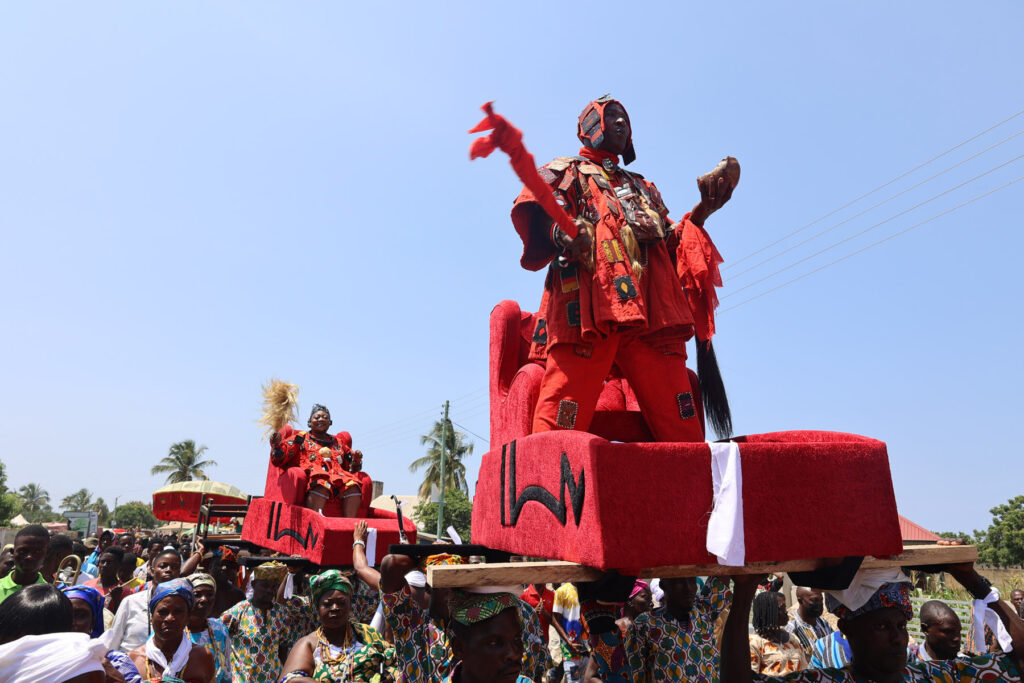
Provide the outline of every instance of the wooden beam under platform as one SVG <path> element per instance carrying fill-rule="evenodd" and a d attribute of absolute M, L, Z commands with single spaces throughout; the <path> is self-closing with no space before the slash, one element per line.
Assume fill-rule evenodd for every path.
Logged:
<path fill-rule="evenodd" d="M 433 587 L 492 586 L 538 583 L 581 582 L 598 580 L 603 574 L 601 570 L 565 561 L 528 561 L 524 562 L 435 566 L 427 567 L 427 581 Z M 639 578 L 666 578 L 704 576 L 725 576 L 739 574 L 785 573 L 820 569 L 835 563 L 825 558 L 776 562 L 751 563 L 740 568 L 714 564 L 669 566 L 646 569 L 640 572 Z M 861 568 L 902 566 L 911 567 L 975 562 L 978 557 L 977 547 L 964 545 L 958 546 L 925 545 L 908 547 L 899 555 L 881 558 L 866 557 Z"/>

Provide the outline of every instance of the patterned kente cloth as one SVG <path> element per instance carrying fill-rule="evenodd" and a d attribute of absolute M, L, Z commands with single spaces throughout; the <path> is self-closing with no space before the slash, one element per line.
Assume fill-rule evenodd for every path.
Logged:
<path fill-rule="evenodd" d="M 939 662 L 920 662 L 908 665 L 904 671 L 902 680 L 907 683 L 978 683 L 984 681 L 1003 681 L 1013 683 L 1019 683 L 1024 679 L 1012 659 L 1008 654 L 978 656 L 970 659 Z M 760 683 L 784 682 L 807 683 L 866 683 L 870 680 L 859 676 L 848 666 L 848 668 L 810 669 L 780 677 L 774 677 L 755 674 L 753 680 Z"/>
<path fill-rule="evenodd" d="M 398 669 L 394 667 L 395 651 L 394 647 L 387 643 L 375 629 L 364 624 L 352 623 L 352 642 L 346 647 L 333 645 L 326 641 L 318 629 L 317 642 L 313 649 L 314 669 L 311 676 L 306 672 L 289 672 L 280 679 L 280 683 L 286 683 L 297 678 L 310 677 L 319 683 L 333 683 L 341 681 L 368 682 L 375 683 L 380 680 L 381 671 L 397 679 Z"/>
<path fill-rule="evenodd" d="M 453 665 L 452 655 L 447 634 L 443 626 L 439 626 L 428 614 L 411 600 L 410 591 L 406 588 L 396 593 L 382 593 L 380 598 L 384 606 L 385 619 L 393 634 L 397 665 L 403 676 L 402 683 L 435 683 L 451 674 Z M 536 613 L 528 603 L 517 599 L 516 604 L 523 630 L 524 651 L 522 673 L 526 676 L 539 680 L 552 665 L 551 655 L 544 643 Z"/>
<path fill-rule="evenodd" d="M 432 683 L 443 679 L 451 673 L 453 662 L 447 634 L 444 628 L 429 617 L 427 610 L 421 608 L 412 600 L 410 590 L 406 587 L 396 593 L 381 593 L 385 621 L 392 631 L 394 643 L 396 660 L 403 683 Z"/>
<path fill-rule="evenodd" d="M 824 618 L 819 617 L 811 624 L 806 623 L 800 618 L 799 613 L 794 613 L 790 618 L 785 627 L 786 631 L 794 635 L 805 649 L 805 653 L 810 657 L 813 644 L 819 639 L 826 636 L 834 630 L 831 626 Z"/>
<path fill-rule="evenodd" d="M 223 613 L 220 619 L 227 628 L 232 644 L 232 666 L 234 681 L 238 683 L 272 683 L 276 680 L 282 664 L 278 652 L 280 645 L 287 650 L 305 633 L 299 632 L 299 625 L 306 623 L 305 619 L 309 612 L 308 604 L 293 602 L 283 604 L 273 603 L 269 610 L 256 609 L 249 600 L 239 603 Z"/>
<path fill-rule="evenodd" d="M 210 618 L 208 622 L 208 628 L 200 633 L 189 632 L 189 636 L 193 644 L 204 646 L 213 656 L 215 669 L 214 683 L 232 683 L 231 643 L 226 626 L 220 620 Z"/>
<path fill-rule="evenodd" d="M 371 586 L 357 577 L 354 570 L 344 570 L 353 585 L 351 596 L 350 621 L 369 625 L 372 620 L 379 604 L 379 592 L 377 588 Z"/>
<path fill-rule="evenodd" d="M 719 679 L 719 653 L 714 633 L 714 625 L 719 613 L 731 603 L 731 589 L 720 579 L 712 576 L 695 598 L 688 624 L 682 624 L 667 613 L 664 607 L 639 615 L 626 635 L 623 645 L 634 683 L 648 683 L 656 681 L 688 681 L 692 683 L 717 683 Z"/>
<path fill-rule="evenodd" d="M 806 669 L 809 665 L 809 659 L 802 644 L 794 635 L 790 635 L 786 643 L 779 643 L 754 633 L 749 636 L 749 645 L 752 670 L 756 673 L 761 673 L 775 676 L 788 674 Z"/>

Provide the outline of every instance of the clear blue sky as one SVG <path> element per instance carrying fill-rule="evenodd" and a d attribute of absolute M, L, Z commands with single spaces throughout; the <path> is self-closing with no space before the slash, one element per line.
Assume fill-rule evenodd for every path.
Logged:
<path fill-rule="evenodd" d="M 636 169 L 656 182 L 677 217 L 697 201 L 694 179 L 729 153 L 743 163 L 743 179 L 730 205 L 707 223 L 727 264 L 717 345 L 739 433 L 805 428 L 847 430 L 887 441 L 900 511 L 928 528 L 967 530 L 988 526 L 990 508 L 1021 492 L 1020 401 L 1022 182 L 733 310 L 735 304 L 1024 174 L 1022 159 L 748 289 L 744 286 L 1023 153 L 1024 134 L 746 274 L 740 271 L 1024 129 L 1024 115 L 738 266 L 730 264 L 1021 110 L 1022 6 L 1016 2 L 965 3 L 540 3 L 127 3 L 6 3 L 0 11 L 0 215 L 4 333 L 0 345 L 0 453 L 13 487 L 39 481 L 55 501 L 83 486 L 107 500 L 146 499 L 163 481 L 148 474 L 172 442 L 190 438 L 208 446 L 212 477 L 261 494 L 268 452 L 258 427 L 261 383 L 274 375 L 300 385 L 303 421 L 313 401 L 325 403 L 366 454 L 367 469 L 393 493 L 411 493 L 419 479 L 406 470 L 444 399 L 452 399 L 454 420 L 486 438 L 487 322 L 491 306 L 507 297 L 536 308 L 544 275 L 523 271 L 508 211 L 520 187 L 503 158 L 468 162 L 468 134 L 487 99 L 521 128 L 538 161 L 576 152 L 575 117 L 588 100 L 610 91 L 628 106 L 635 132 Z"/>

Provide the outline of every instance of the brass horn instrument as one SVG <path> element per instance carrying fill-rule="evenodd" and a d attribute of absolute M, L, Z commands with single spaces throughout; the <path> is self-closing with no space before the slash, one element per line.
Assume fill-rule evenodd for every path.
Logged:
<path fill-rule="evenodd" d="M 59 565 L 55 577 L 55 582 L 70 585 L 76 585 L 81 571 L 82 560 L 77 555 L 71 554 L 64 558 Z"/>

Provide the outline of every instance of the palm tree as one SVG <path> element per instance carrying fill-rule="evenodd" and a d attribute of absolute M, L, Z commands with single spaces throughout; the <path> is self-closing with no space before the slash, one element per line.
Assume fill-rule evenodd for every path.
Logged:
<path fill-rule="evenodd" d="M 66 512 L 71 511 L 77 512 L 88 511 L 93 504 L 92 499 L 91 492 L 83 488 L 65 497 L 61 502 L 61 510 Z"/>
<path fill-rule="evenodd" d="M 19 494 L 24 508 L 27 512 L 32 513 L 42 509 L 49 504 L 49 493 L 37 483 L 29 483 L 19 488 Z"/>
<path fill-rule="evenodd" d="M 186 440 L 171 445 L 167 456 L 162 459 L 160 463 L 151 468 L 151 474 L 155 475 L 169 473 L 165 482 L 169 484 L 195 480 L 205 480 L 209 478 L 202 468 L 217 465 L 216 461 L 200 459 L 207 450 L 205 445 L 196 446 L 195 440 Z"/>
<path fill-rule="evenodd" d="M 428 498 L 434 486 L 441 487 L 441 437 L 443 427 L 445 432 L 445 489 L 456 489 L 468 494 L 468 486 L 466 480 L 466 469 L 462 459 L 472 455 L 474 443 L 467 443 L 465 433 L 454 430 L 450 419 L 445 428 L 442 420 L 436 420 L 430 434 L 420 436 L 420 444 L 428 446 L 426 455 L 412 462 L 408 468 L 414 473 L 422 467 L 426 467 L 423 480 L 420 486 L 418 494 L 421 498 Z"/>

